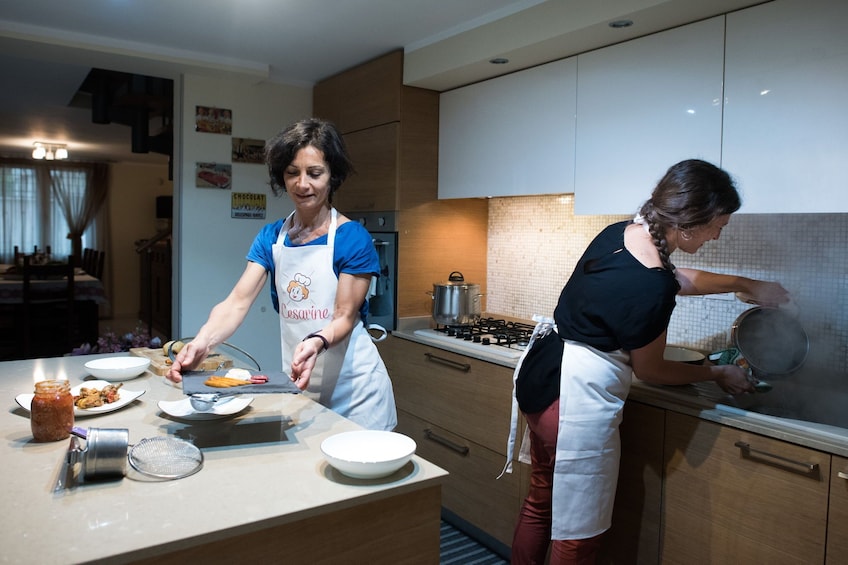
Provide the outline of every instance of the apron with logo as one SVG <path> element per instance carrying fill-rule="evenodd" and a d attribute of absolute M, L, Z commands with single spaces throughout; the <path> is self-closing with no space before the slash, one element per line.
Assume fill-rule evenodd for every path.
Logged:
<path fill-rule="evenodd" d="M 364 324 L 359 319 L 350 335 L 319 355 L 305 394 L 325 406 L 368 429 L 393 430 L 397 422 L 392 386 L 386 368 Z M 275 283 L 279 298 L 283 369 L 287 371 L 291 366 L 294 350 L 306 335 L 320 330 L 332 321 L 338 280 L 333 269 L 334 246 L 337 224 L 337 212 L 333 208 L 326 245 L 309 245 L 290 247 L 284 245 L 286 234 L 291 225 L 292 215 L 287 218 L 272 249 L 276 270 Z"/>
<path fill-rule="evenodd" d="M 621 350 L 603 352 L 579 342 L 564 340 L 560 390 L 560 410 L 552 495 L 552 540 L 589 538 L 604 532 L 610 527 L 617 483 L 620 458 L 620 440 L 618 430 L 632 378 L 632 369 L 629 364 L 629 354 Z M 503 472 L 511 472 L 511 462 L 515 444 L 518 415 L 518 404 L 513 393 L 512 423 L 507 449 L 507 462 Z M 525 430 L 518 461 L 529 463 L 529 428 Z M 538 323 L 527 352 L 538 334 L 554 330 L 551 318 Z M 523 355 L 514 373 L 515 380 L 521 367 Z"/>

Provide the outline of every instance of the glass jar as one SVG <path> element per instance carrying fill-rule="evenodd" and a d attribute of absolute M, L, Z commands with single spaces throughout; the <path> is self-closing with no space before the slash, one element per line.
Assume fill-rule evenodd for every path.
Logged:
<path fill-rule="evenodd" d="M 35 393 L 31 406 L 31 428 L 34 439 L 39 442 L 56 441 L 68 438 L 74 423 L 74 403 L 69 384 L 67 380 L 48 380 L 35 383 Z"/>

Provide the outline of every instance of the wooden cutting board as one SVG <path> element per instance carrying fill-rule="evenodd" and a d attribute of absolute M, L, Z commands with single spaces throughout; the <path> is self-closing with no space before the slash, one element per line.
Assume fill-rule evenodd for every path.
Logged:
<path fill-rule="evenodd" d="M 152 349 L 150 348 L 131 348 L 129 352 L 133 355 L 150 359 L 151 363 L 148 370 L 157 375 L 164 376 L 169 370 L 171 363 L 170 359 L 166 356 L 161 348 Z M 215 353 L 211 353 L 196 370 L 214 370 L 218 368 L 221 363 L 224 363 L 223 368 L 228 369 L 233 367 L 233 360 L 226 355 Z"/>

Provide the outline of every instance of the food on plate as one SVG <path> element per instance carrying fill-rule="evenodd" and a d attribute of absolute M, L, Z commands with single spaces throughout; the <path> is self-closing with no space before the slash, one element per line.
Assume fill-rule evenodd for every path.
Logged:
<path fill-rule="evenodd" d="M 227 388 L 255 384 L 263 384 L 268 381 L 268 377 L 264 375 L 252 375 L 247 379 L 229 376 L 211 375 L 204 383 L 205 385 L 216 388 Z"/>
<path fill-rule="evenodd" d="M 119 390 L 123 384 L 114 385 L 110 384 L 101 389 L 89 388 L 85 387 L 81 388 L 78 395 L 74 396 L 74 403 L 77 408 L 84 409 L 88 409 L 97 407 L 116 402 L 120 397 Z"/>

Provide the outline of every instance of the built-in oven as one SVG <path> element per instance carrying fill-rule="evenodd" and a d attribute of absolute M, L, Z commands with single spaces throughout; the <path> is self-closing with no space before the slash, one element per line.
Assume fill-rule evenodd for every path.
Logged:
<path fill-rule="evenodd" d="M 369 296 L 369 314 L 367 324 L 376 324 L 392 332 L 397 326 L 397 275 L 398 253 L 398 234 L 396 230 L 396 215 L 394 211 L 349 214 L 350 218 L 356 220 L 370 232 L 379 261 L 379 276 L 372 280 Z"/>

